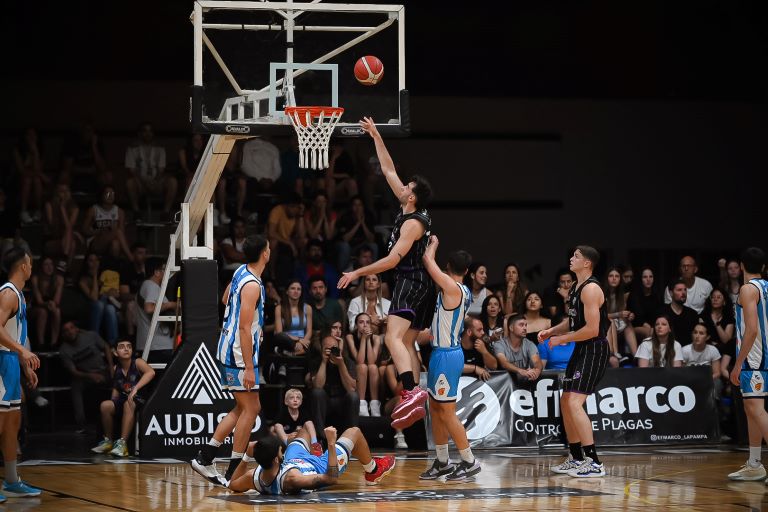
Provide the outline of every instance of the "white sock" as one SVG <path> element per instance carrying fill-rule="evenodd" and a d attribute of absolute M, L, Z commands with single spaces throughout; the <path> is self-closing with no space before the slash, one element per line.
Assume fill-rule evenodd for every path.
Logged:
<path fill-rule="evenodd" d="M 255 462 L 256 459 L 247 455 L 247 453 L 243 455 L 242 460 L 247 463 L 254 462 Z"/>
<path fill-rule="evenodd" d="M 222 445 L 222 442 L 215 440 L 217 439 L 212 438 L 208 441 L 208 445 L 218 448 L 219 447 Z"/>
<path fill-rule="evenodd" d="M 761 446 L 754 447 L 750 445 L 749 450 L 749 460 L 748 462 L 749 466 L 755 468 L 761 466 Z"/>
<path fill-rule="evenodd" d="M 367 464 L 362 464 L 363 467 L 366 473 L 372 473 L 376 468 L 376 463 L 374 459 L 372 458 L 370 462 Z"/>
<path fill-rule="evenodd" d="M 471 448 L 472 447 L 467 447 L 466 449 L 460 450 L 459 451 L 460 456 L 462 460 L 468 463 L 474 463 L 475 459 L 472 453 Z"/>
<path fill-rule="evenodd" d="M 230 458 L 231 459 L 236 459 L 241 460 L 245 454 L 244 453 L 232 451 Z"/>
<path fill-rule="evenodd" d="M 436 450 L 437 460 L 443 465 L 447 463 L 449 459 L 449 453 L 447 443 L 442 445 L 436 445 Z"/>
<path fill-rule="evenodd" d="M 315 436 L 311 436 L 311 442 L 312 444 L 317 443 L 317 437 Z"/>

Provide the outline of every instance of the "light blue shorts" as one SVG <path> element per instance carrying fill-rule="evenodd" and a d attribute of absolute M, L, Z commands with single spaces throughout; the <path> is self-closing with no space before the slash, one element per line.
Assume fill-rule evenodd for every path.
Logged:
<path fill-rule="evenodd" d="M 17 353 L 4 350 L 0 352 L 0 412 L 6 411 L 19 410 L 21 402 L 20 365 Z"/>
<path fill-rule="evenodd" d="M 427 391 L 434 400 L 442 402 L 449 402 L 456 401 L 457 397 L 460 378 L 462 374 L 464 363 L 464 356 L 461 347 L 447 348 L 433 348 L 431 354 L 429 363 Z"/>
<path fill-rule="evenodd" d="M 245 370 L 244 368 L 237 368 L 220 365 L 220 382 L 222 390 L 230 391 L 259 391 L 259 368 L 255 366 L 254 368 L 255 378 L 255 385 L 248 390 L 243 386 L 243 377 Z"/>

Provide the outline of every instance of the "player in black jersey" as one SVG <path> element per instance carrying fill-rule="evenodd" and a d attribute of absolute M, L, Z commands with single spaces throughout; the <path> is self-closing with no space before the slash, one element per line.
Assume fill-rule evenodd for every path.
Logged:
<path fill-rule="evenodd" d="M 553 347 L 572 341 L 577 343 L 567 367 L 563 381 L 563 393 L 561 397 L 561 407 L 570 453 L 566 460 L 550 469 L 556 473 L 567 474 L 573 477 L 601 477 L 605 475 L 604 467 L 597 456 L 591 422 L 584 409 L 584 404 L 588 396 L 592 394 L 605 372 L 610 354 L 606 335 L 610 324 L 604 295 L 599 282 L 592 274 L 599 260 L 599 253 L 592 247 L 581 245 L 576 248 L 570 260 L 570 270 L 577 275 L 577 282 L 570 289 L 568 318 L 556 326 L 540 332 L 538 338 L 540 343 L 550 337 L 549 346 Z"/>
<path fill-rule="evenodd" d="M 433 281 L 426 270 L 422 259 L 427 247 L 430 235 L 431 219 L 426 209 L 431 193 L 430 184 L 420 176 L 415 176 L 403 184 L 398 175 L 393 161 L 372 119 L 364 118 L 360 125 L 373 139 L 384 176 L 401 205 L 388 245 L 388 255 L 372 264 L 344 274 L 339 281 L 338 288 L 344 288 L 361 277 L 380 273 L 395 268 L 396 277 L 388 319 L 385 341 L 403 385 L 401 400 L 392 413 L 394 429 L 404 429 L 425 416 L 424 404 L 428 394 L 416 385 L 419 364 L 414 342 L 419 331 L 430 327 L 435 308 L 437 292 Z"/>

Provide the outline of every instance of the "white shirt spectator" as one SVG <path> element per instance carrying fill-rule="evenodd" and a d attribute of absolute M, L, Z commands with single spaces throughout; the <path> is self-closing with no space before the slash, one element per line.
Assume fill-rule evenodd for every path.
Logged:
<path fill-rule="evenodd" d="M 237 251 L 242 253 L 243 249 L 244 243 L 246 239 L 244 237 L 242 240 L 233 242 L 231 237 L 226 237 L 221 243 L 221 245 L 227 245 L 234 246 Z M 240 262 L 229 262 L 223 252 L 221 253 L 224 264 L 224 269 L 229 270 L 235 270 L 243 264 Z"/>
<path fill-rule="evenodd" d="M 147 279 L 142 284 L 137 297 L 137 305 L 139 306 L 137 314 L 137 320 L 136 343 L 137 351 L 143 350 L 149 330 L 152 317 L 144 311 L 144 303 L 157 303 L 160 292 L 160 287 L 154 281 Z M 156 329 L 154 337 L 152 341 L 150 351 L 159 350 L 172 350 L 174 346 L 168 322 L 159 322 Z M 162 303 L 168 302 L 167 298 L 163 297 Z"/>
<path fill-rule="evenodd" d="M 270 142 L 257 137 L 249 140 L 243 145 L 242 152 L 242 157 L 241 170 L 247 176 L 258 180 L 263 179 L 269 179 L 275 181 L 280 177 L 281 173 L 280 156 L 278 148 Z"/>
<path fill-rule="evenodd" d="M 713 289 L 712 285 L 706 280 L 696 276 L 692 287 L 687 289 L 687 297 L 685 305 L 695 310 L 700 314 L 705 306 L 706 301 Z M 665 291 L 664 299 L 667 304 L 671 303 L 671 297 L 668 287 Z"/>
<path fill-rule="evenodd" d="M 649 362 L 648 367 L 654 367 L 652 342 L 651 338 L 646 338 L 638 348 L 635 357 L 641 359 L 645 359 Z M 675 352 L 674 361 L 683 361 L 682 348 L 679 342 L 674 341 L 674 348 Z M 660 350 L 660 358 L 661 366 L 664 367 L 665 357 L 665 345 L 661 343 Z"/>
<path fill-rule="evenodd" d="M 355 320 L 357 315 L 367 311 L 368 302 L 363 295 L 356 297 L 350 301 L 347 313 L 349 322 L 348 324 L 352 329 L 355 325 Z M 391 302 L 387 299 L 382 297 L 377 302 L 375 306 L 375 311 L 379 318 L 383 318 L 387 316 Z"/>
<path fill-rule="evenodd" d="M 130 147 L 126 150 L 125 161 L 125 167 L 139 174 L 139 177 L 145 180 L 155 180 L 161 176 L 166 166 L 166 153 L 163 147 L 151 145 L 140 145 Z"/>
<path fill-rule="evenodd" d="M 704 346 L 704 350 L 700 352 L 695 350 L 692 343 L 683 347 L 682 352 L 684 362 L 684 366 L 711 366 L 712 362 L 722 359 L 721 356 L 717 348 L 708 344 Z"/>

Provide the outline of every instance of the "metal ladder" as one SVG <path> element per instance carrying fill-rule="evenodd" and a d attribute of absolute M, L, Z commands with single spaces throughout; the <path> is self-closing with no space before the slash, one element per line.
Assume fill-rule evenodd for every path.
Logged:
<path fill-rule="evenodd" d="M 199 259 L 213 259 L 213 205 L 210 201 L 214 193 L 222 172 L 236 141 L 247 137 L 228 135 L 212 135 L 208 141 L 201 160 L 197 168 L 190 187 L 181 206 L 181 219 L 175 233 L 170 235 L 169 252 L 159 294 L 143 349 L 142 358 L 147 361 L 154 335 L 160 322 L 175 322 L 178 318 L 174 315 L 160 315 L 162 300 L 165 295 L 170 278 L 180 271 L 175 252 L 179 249 L 181 261 L 192 258 Z M 203 245 L 197 246 L 197 232 L 203 220 L 205 222 Z M 158 369 L 165 369 L 166 363 L 154 363 L 149 366 Z"/>

